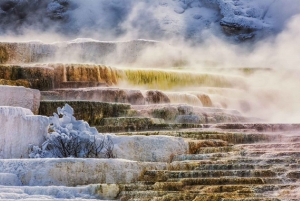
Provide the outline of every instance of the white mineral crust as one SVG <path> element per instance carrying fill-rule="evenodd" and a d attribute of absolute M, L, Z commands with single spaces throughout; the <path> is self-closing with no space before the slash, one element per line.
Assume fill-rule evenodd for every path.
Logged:
<path fill-rule="evenodd" d="M 47 134 L 49 122 L 48 117 L 35 115 L 28 109 L 17 107 L 4 106 L 0 106 L 0 126 L 1 130 L 0 135 L 0 158 L 8 159 L 13 158 L 28 158 L 28 148 L 30 144 L 41 145 L 44 141 Z"/>
<path fill-rule="evenodd" d="M 39 107 L 40 103 L 40 92 L 39 90 L 31 89 L 23 87 L 11 86 L 0 86 L 0 106 L 6 106 L 21 107 L 29 109 L 34 113 L 37 114 L 38 112 Z"/>

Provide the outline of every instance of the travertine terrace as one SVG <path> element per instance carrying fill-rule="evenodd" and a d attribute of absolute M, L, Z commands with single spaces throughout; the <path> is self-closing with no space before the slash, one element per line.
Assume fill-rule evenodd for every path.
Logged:
<path fill-rule="evenodd" d="M 77 41 L 51 44 L 37 43 L 0 43 L 0 86 L 1 98 L 0 117 L 3 130 L 0 135 L 0 200 L 17 199 L 33 200 L 59 198 L 65 199 L 138 200 L 234 201 L 295 201 L 300 200 L 299 187 L 300 171 L 300 124 L 279 123 L 263 123 L 268 120 L 264 114 L 255 116 L 255 110 L 262 110 L 266 99 L 278 94 L 263 93 L 253 90 L 249 77 L 256 71 L 269 73 L 270 69 L 233 69 L 230 75 L 221 69 L 195 72 L 184 68 L 157 69 L 120 67 L 117 63 L 134 63 L 146 48 L 162 45 L 154 41 L 137 40 L 126 42 L 87 42 Z M 74 108 L 76 119 L 83 119 L 96 128 L 101 133 L 108 133 L 115 144 L 114 152 L 116 159 L 79 159 L 75 158 L 57 159 L 27 159 L 29 143 L 41 145 L 42 140 L 47 134 L 47 117 L 67 103 Z M 118 60 L 115 65 L 110 66 L 109 59 L 114 57 Z"/>

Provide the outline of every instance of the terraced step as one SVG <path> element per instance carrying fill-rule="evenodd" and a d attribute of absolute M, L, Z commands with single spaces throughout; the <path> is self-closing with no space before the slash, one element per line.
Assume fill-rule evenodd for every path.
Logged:
<path fill-rule="evenodd" d="M 261 164 L 272 164 L 276 165 L 283 164 L 292 164 L 299 163 L 300 161 L 299 159 L 292 157 L 286 157 L 276 158 L 278 157 L 270 158 L 252 157 L 246 157 L 241 156 L 231 159 L 222 159 L 218 161 L 224 161 L 222 162 L 231 164 L 244 163 Z"/>
<path fill-rule="evenodd" d="M 119 200 L 121 201 L 138 200 L 150 200 L 155 197 L 161 197 L 165 195 L 170 192 L 162 191 L 147 190 L 145 191 L 122 191 L 119 195 Z M 175 193 L 177 193 L 176 191 Z"/>
<path fill-rule="evenodd" d="M 55 112 L 56 112 L 58 107 L 62 107 L 66 104 L 69 104 L 74 110 L 74 115 L 76 119 L 81 119 L 86 121 L 91 125 L 99 125 L 102 119 L 108 117 L 113 117 L 126 116 L 130 109 L 130 104 L 112 103 L 99 102 L 87 101 L 40 101 L 39 115 L 52 116 L 54 111 Z"/>
<path fill-rule="evenodd" d="M 197 140 L 221 140 L 226 141 L 231 144 L 238 144 L 253 143 L 262 141 L 266 141 L 272 138 L 271 137 L 270 135 L 257 133 L 253 134 L 243 133 L 227 132 L 213 131 L 209 130 L 205 130 L 205 127 L 209 127 L 209 125 L 203 125 L 203 129 L 199 128 L 195 129 L 184 129 L 176 131 L 156 131 L 134 132 L 130 132 L 118 133 L 118 135 L 125 135 L 129 136 L 134 135 L 143 135 L 147 136 L 156 135 L 165 135 L 170 136 L 187 138 Z"/>
<path fill-rule="evenodd" d="M 41 92 L 42 99 L 47 100 L 77 100 L 94 101 L 105 102 L 116 103 L 114 102 L 123 103 L 129 103 L 133 105 L 138 104 L 145 104 L 145 99 L 140 90 L 121 89 L 116 87 L 106 87 L 106 83 L 103 83 L 104 87 L 96 86 L 98 87 L 78 88 L 66 88 L 67 83 L 74 83 L 75 85 L 79 85 L 79 83 L 85 83 L 87 84 L 92 82 L 73 82 L 67 81 L 69 82 L 63 82 L 59 89 L 55 89 L 51 91 L 45 91 Z"/>
<path fill-rule="evenodd" d="M 60 84 L 60 88 L 78 88 L 95 87 L 108 87 L 108 85 L 104 82 L 100 82 L 84 81 L 67 81 L 65 82 L 61 82 Z"/>
<path fill-rule="evenodd" d="M 243 199 L 239 198 L 234 199 L 236 198 L 225 198 L 221 200 L 223 201 L 281 201 L 281 199 L 275 198 L 261 198 L 253 197 L 250 197 L 246 198 L 241 198 Z"/>
<path fill-rule="evenodd" d="M 198 154 L 202 154 L 213 153 L 217 153 L 230 152 L 234 150 L 235 149 L 231 146 L 225 146 L 223 147 L 207 147 L 199 148 L 197 152 L 195 153 Z"/>
<path fill-rule="evenodd" d="M 168 166 L 168 170 L 176 171 L 187 170 L 196 170 L 199 166 L 203 165 L 214 164 L 218 164 L 222 163 L 217 160 L 185 160 L 183 161 L 175 161 L 169 164 Z"/>
<path fill-rule="evenodd" d="M 180 180 L 185 186 L 190 185 L 230 185 L 249 184 L 279 184 L 283 183 L 282 179 L 276 178 L 270 178 L 246 177 L 242 178 L 238 177 L 222 177 L 220 178 L 184 178 Z"/>
<path fill-rule="evenodd" d="M 238 111 L 234 110 L 230 110 L 217 108 L 213 108 L 192 106 L 184 104 L 171 104 L 153 103 L 149 103 L 145 105 L 135 105 L 131 107 L 136 110 L 138 115 L 141 116 L 145 115 L 149 115 L 155 118 L 161 118 L 169 122 L 183 123 L 200 124 L 214 124 L 222 122 L 239 122 L 244 121 L 247 119 L 241 115 Z"/>
<path fill-rule="evenodd" d="M 219 160 L 185 160 L 183 161 L 175 161 L 173 162 L 168 166 L 169 170 L 238 170 L 243 169 L 241 170 L 248 169 L 268 169 L 274 166 L 273 164 L 265 164 L 263 163 L 259 164 L 245 163 L 229 164 L 225 161 Z M 295 169 L 299 168 L 299 164 L 289 164 L 291 165 L 282 164 L 282 165 L 278 167 L 278 171 L 282 169 L 284 170 L 287 169 L 283 167 L 289 167 Z"/>
<path fill-rule="evenodd" d="M 266 194 L 270 195 L 273 191 L 274 192 L 281 190 L 286 191 L 284 190 L 294 189 L 298 187 L 300 185 L 280 184 L 245 184 L 241 185 L 237 184 L 239 185 L 211 185 L 205 186 L 201 185 L 199 186 L 195 185 L 191 186 L 185 186 L 185 190 L 194 193 L 231 193 L 229 192 L 235 193 L 233 192 L 239 193 L 243 192 L 245 193 Z"/>
<path fill-rule="evenodd" d="M 6 65 L 0 64 L 0 80 L 1 78 L 3 84 L 12 85 L 23 86 L 41 90 L 49 90 L 53 88 L 54 82 L 54 70 L 50 68 L 46 68 L 39 66 L 24 66 L 12 65 L 8 64 Z"/>
<path fill-rule="evenodd" d="M 69 199 L 76 200 L 99 200 L 100 196 L 97 193 L 97 185 L 89 185 L 87 186 L 75 187 L 53 186 L 0 186 L 0 200 L 57 200 L 71 200 Z"/>
<path fill-rule="evenodd" d="M 250 193 L 232 194 L 234 195 L 230 194 L 223 193 L 221 194 L 210 194 L 198 195 L 193 201 L 232 201 L 280 201 L 280 199 L 274 198 L 270 198 L 266 197 L 262 194 L 263 195 L 254 195 Z"/>
<path fill-rule="evenodd" d="M 186 137 L 189 145 L 189 153 L 195 154 L 185 154 L 173 156 L 172 161 L 169 165 L 167 170 L 155 171 L 157 170 L 145 171 L 139 180 L 148 181 L 147 188 L 152 192 L 165 192 L 160 194 L 159 193 L 146 195 L 138 194 L 134 188 L 134 194 L 128 195 L 127 200 L 185 200 L 202 201 L 245 200 L 254 201 L 259 200 L 266 201 L 289 200 L 297 200 L 299 197 L 294 189 L 298 188 L 297 183 L 300 177 L 298 154 L 297 149 L 299 145 L 297 142 L 291 143 L 291 147 L 286 143 L 267 143 L 266 141 L 272 139 L 272 135 L 256 133 L 252 134 L 242 133 L 226 133 L 206 131 L 184 130 L 180 130 L 176 132 L 167 131 L 151 132 L 155 134 L 164 133 L 175 136 Z M 254 155 L 259 152 L 266 155 Z M 252 143 L 256 141 L 264 141 L 266 142 Z M 202 136 L 196 139 L 195 135 Z M 189 138 L 192 134 L 193 140 Z M 280 147 L 274 149 L 271 147 Z"/>
<path fill-rule="evenodd" d="M 173 179 L 192 178 L 196 178 L 203 177 L 201 178 L 216 177 L 274 177 L 278 175 L 273 170 L 263 169 L 256 169 L 254 170 L 212 170 L 190 171 L 155 171 L 157 170 L 146 171 L 143 175 L 143 180 L 148 181 L 166 181 L 169 179 Z"/>
<path fill-rule="evenodd" d="M 113 119 L 124 119 L 128 120 L 128 124 L 123 126 L 124 125 L 119 125 L 107 124 L 103 126 L 95 126 L 98 131 L 98 132 L 103 133 L 115 133 L 119 135 L 119 133 L 123 133 L 120 135 L 124 135 L 123 131 L 124 132 L 128 132 L 133 133 L 131 132 L 160 131 L 177 130 L 182 129 L 197 128 L 201 128 L 204 126 L 200 124 L 185 124 L 165 123 L 161 123 L 165 121 L 162 119 L 153 118 L 141 117 L 119 117 Z M 102 122 L 99 123 L 102 124 Z"/>
<path fill-rule="evenodd" d="M 163 119 L 150 118 L 142 117 L 118 117 L 114 118 L 103 118 L 99 126 L 95 126 L 99 133 L 100 132 L 106 132 L 135 131 L 145 130 L 154 129 L 160 129 L 160 124 L 165 124 Z"/>
<path fill-rule="evenodd" d="M 250 129 L 259 131 L 268 132 L 288 131 L 300 130 L 300 124 L 276 124 L 258 123 L 254 124 L 248 123 L 240 124 L 230 123 L 227 123 L 223 124 L 219 124 L 215 126 L 216 128 L 236 130 L 236 129 L 240 130 L 241 129 L 246 129 L 250 130 Z"/>
<path fill-rule="evenodd" d="M 262 143 L 250 144 L 246 144 L 236 145 L 236 147 L 242 147 L 248 150 L 251 149 L 260 149 L 271 150 L 269 149 L 275 150 L 292 149 L 300 149 L 300 143 L 281 143 L 275 142 L 277 143 Z"/>
<path fill-rule="evenodd" d="M 189 154 L 177 155 L 172 158 L 172 161 L 180 161 L 197 160 L 215 160 L 223 158 L 221 157 L 225 157 L 229 156 L 229 153 L 210 153 L 208 154 Z"/>
<path fill-rule="evenodd" d="M 158 192 L 154 191 L 155 192 L 152 191 L 148 192 L 135 192 L 132 194 L 123 194 L 120 200 L 123 201 L 161 201 L 175 200 L 188 201 L 213 201 L 234 200 L 232 201 L 238 200 L 259 201 L 280 201 L 279 199 L 275 198 L 271 198 L 263 197 L 264 195 L 263 194 L 259 195 L 254 195 L 251 193 L 234 193 L 236 194 L 228 193 L 199 193 L 177 192 L 173 192 L 163 193 L 163 191 Z M 125 197 L 128 196 L 127 198 Z"/>
<path fill-rule="evenodd" d="M 196 199 L 202 198 L 204 200 L 223 200 L 224 198 L 233 199 L 244 199 L 248 198 L 255 199 L 279 199 L 272 195 L 273 191 L 278 192 L 282 191 L 286 191 L 290 189 L 297 189 L 298 185 L 276 184 L 256 184 L 234 185 L 210 185 L 206 186 L 202 185 L 182 186 L 182 189 L 178 191 L 174 191 L 174 186 L 181 187 L 178 183 L 163 182 L 155 183 L 156 187 L 165 188 L 171 187 L 173 190 L 166 191 L 156 190 L 137 190 L 129 189 L 120 193 L 121 200 L 170 200 L 171 197 L 174 200 L 193 200 L 198 196 L 200 196 Z M 291 198 L 293 197 L 296 199 L 297 195 L 292 194 L 287 196 Z"/>
<path fill-rule="evenodd" d="M 267 169 L 271 167 L 271 165 L 267 164 L 233 164 L 229 164 L 225 162 L 223 163 L 225 164 L 206 164 L 200 165 L 194 169 L 197 170 L 236 170 L 257 169 Z"/>
<path fill-rule="evenodd" d="M 284 157 L 292 157 L 299 158 L 300 156 L 300 151 L 296 151 L 294 150 L 290 151 L 282 150 L 277 151 L 265 150 L 247 150 L 246 153 L 247 156 L 259 156 L 267 158 Z"/>
<path fill-rule="evenodd" d="M 245 163 L 237 161 L 236 159 L 233 163 L 227 161 L 226 159 L 222 160 L 218 160 L 221 158 L 210 158 L 212 159 L 196 160 L 185 160 L 173 161 L 168 167 L 169 170 L 203 170 L 240 170 L 265 169 L 269 169 L 271 168 L 279 174 L 281 174 L 288 169 L 294 169 L 292 170 L 298 169 L 300 168 L 300 164 L 296 163 L 281 163 L 277 164 L 274 162 L 267 163 L 268 161 L 265 162 L 264 159 L 262 161 L 258 161 L 258 163 L 251 163 L 250 161 L 246 161 Z M 225 158 L 226 156 L 222 157 Z"/>

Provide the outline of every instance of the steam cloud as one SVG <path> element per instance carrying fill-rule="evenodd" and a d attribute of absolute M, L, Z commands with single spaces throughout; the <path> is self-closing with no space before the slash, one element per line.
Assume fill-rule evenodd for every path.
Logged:
<path fill-rule="evenodd" d="M 69 0 L 2 0 L 0 3 L 0 33 L 2 36 L 13 35 L 23 35 L 29 32 L 56 33 L 67 38 L 93 38 L 99 40 L 114 40 L 117 38 L 135 39 L 140 38 L 148 39 L 165 40 L 171 38 L 175 38 L 192 39 L 193 42 L 198 41 L 205 42 L 205 34 L 202 33 L 210 30 L 210 33 L 218 37 L 223 37 L 224 33 L 220 24 L 225 25 L 229 25 L 234 31 L 229 38 L 238 39 L 245 38 L 254 36 L 248 32 L 254 33 L 256 38 L 265 37 L 269 35 L 275 35 L 283 31 L 292 17 L 300 13 L 300 7 L 299 3 L 293 0 L 266 0 L 262 1 L 258 0 L 251 1 L 243 0 L 236 1 L 210 0 L 178 0 L 174 1 L 164 0 L 113 0 L 109 1 L 105 0 L 87 0 L 83 1 Z"/>
<path fill-rule="evenodd" d="M 246 101 L 252 104 L 248 114 L 272 121 L 291 122 L 299 121 L 300 117 L 298 113 L 300 100 L 300 71 L 299 67 L 300 59 L 299 55 L 300 49 L 300 5 L 298 1 L 292 0 L 257 0 L 249 1 L 245 0 L 233 1 L 214 0 L 178 0 L 174 1 L 166 0 L 87 0 L 83 1 L 69 0 L 2 0 L 0 4 L 0 41 L 40 40 L 46 42 L 51 42 L 81 38 L 92 38 L 98 40 L 117 40 L 148 39 L 162 41 L 168 45 L 154 49 L 147 49 L 135 64 L 136 67 L 149 66 L 153 67 L 170 66 L 176 58 L 182 60 L 183 64 L 194 70 L 202 71 L 208 68 L 228 68 L 224 73 L 232 74 L 231 67 L 269 68 L 273 71 L 258 71 L 248 76 L 249 87 L 246 91 L 247 96 Z M 232 104 L 233 108 L 239 106 Z M 236 98 L 242 98 L 244 94 Z"/>

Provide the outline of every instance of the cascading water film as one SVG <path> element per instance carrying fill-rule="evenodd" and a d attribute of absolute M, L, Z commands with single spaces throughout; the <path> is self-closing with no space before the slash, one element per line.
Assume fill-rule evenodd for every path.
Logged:
<path fill-rule="evenodd" d="M 300 3 L 294 0 L 134 0 L 0 0 L 0 200 L 64 200 L 180 201 L 300 201 L 300 37 Z"/>

